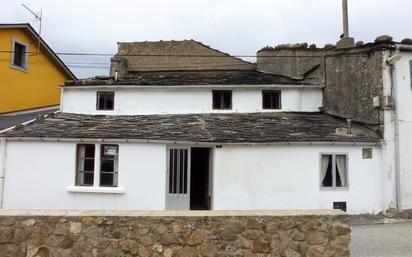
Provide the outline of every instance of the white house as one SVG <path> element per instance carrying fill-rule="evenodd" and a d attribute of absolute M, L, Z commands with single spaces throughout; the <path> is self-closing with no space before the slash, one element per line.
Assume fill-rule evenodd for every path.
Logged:
<path fill-rule="evenodd" d="M 1 134 L 1 172 L 0 195 L 4 209 L 50 209 L 193 210 L 330 209 L 340 208 L 352 213 L 375 213 L 389 208 L 384 192 L 385 182 L 382 167 L 381 139 L 376 133 L 360 124 L 319 112 L 322 102 L 322 86 L 310 80 L 267 74 L 248 69 L 240 70 L 216 70 L 143 72 L 118 77 L 98 78 L 66 83 L 62 88 L 60 112 L 50 114 Z"/>

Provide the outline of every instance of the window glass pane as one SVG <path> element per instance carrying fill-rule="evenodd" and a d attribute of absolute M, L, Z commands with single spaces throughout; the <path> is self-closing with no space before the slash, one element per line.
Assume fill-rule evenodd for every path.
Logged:
<path fill-rule="evenodd" d="M 218 91 L 213 91 L 213 109 L 221 109 L 221 93 Z"/>
<path fill-rule="evenodd" d="M 103 186 L 114 186 L 113 183 L 114 177 L 114 173 L 101 173 L 100 180 L 100 185 Z"/>
<path fill-rule="evenodd" d="M 114 101 L 114 95 L 112 94 L 107 94 L 106 97 L 106 109 L 109 110 L 113 109 Z"/>
<path fill-rule="evenodd" d="M 98 93 L 98 109 L 100 110 L 104 110 L 105 108 L 104 98 L 104 94 L 100 93 Z"/>
<path fill-rule="evenodd" d="M 333 186 L 332 165 L 332 155 L 323 155 L 322 158 L 322 172 L 323 177 L 322 184 L 323 187 L 331 187 Z"/>
<path fill-rule="evenodd" d="M 79 170 L 84 171 L 94 171 L 94 159 L 85 159 L 84 162 L 84 167 L 81 167 L 83 168 Z"/>
<path fill-rule="evenodd" d="M 76 168 L 77 166 L 76 175 L 76 185 L 81 186 L 91 186 L 93 185 L 94 177 L 94 162 L 95 146 L 93 145 L 80 144 L 78 145 L 77 146 L 77 155 L 76 153 L 77 159 L 77 163 Z"/>
<path fill-rule="evenodd" d="M 101 171 L 112 172 L 114 172 L 114 160 L 106 159 L 102 159 L 101 162 Z"/>
<path fill-rule="evenodd" d="M 262 91 L 262 102 L 263 109 L 279 109 L 281 108 L 280 104 L 280 100 L 281 92 L 279 91 Z"/>
<path fill-rule="evenodd" d="M 83 172 L 85 173 L 82 173 L 84 177 L 84 181 L 83 184 L 86 185 L 93 185 L 94 179 L 94 173 L 87 172 Z"/>
<path fill-rule="evenodd" d="M 347 174 L 346 176 L 347 171 L 346 162 L 346 155 L 336 155 L 336 186 L 339 187 L 344 187 L 346 186 L 346 182 Z"/>
<path fill-rule="evenodd" d="M 23 67 L 24 63 L 25 48 L 27 48 L 23 45 L 18 43 L 15 43 L 14 54 L 14 65 L 21 67 Z"/>
<path fill-rule="evenodd" d="M 226 109 L 231 109 L 232 101 L 232 93 L 230 92 L 224 92 L 223 95 L 223 100 L 224 104 L 223 108 Z"/>

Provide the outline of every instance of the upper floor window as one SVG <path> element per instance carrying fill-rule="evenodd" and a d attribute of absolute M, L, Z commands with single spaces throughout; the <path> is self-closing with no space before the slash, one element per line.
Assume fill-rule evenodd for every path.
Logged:
<path fill-rule="evenodd" d="M 347 156 L 346 154 L 322 154 L 321 157 L 321 186 L 323 188 L 343 188 L 347 187 Z"/>
<path fill-rule="evenodd" d="M 114 108 L 114 92 L 97 92 L 97 110 L 113 110 Z"/>
<path fill-rule="evenodd" d="M 232 91 L 230 90 L 214 90 L 212 91 L 213 97 L 213 109 L 228 110 L 232 109 Z"/>
<path fill-rule="evenodd" d="M 263 109 L 281 109 L 281 91 L 277 90 L 263 90 L 262 93 L 262 105 Z"/>
<path fill-rule="evenodd" d="M 16 41 L 18 40 L 13 40 L 12 43 L 11 67 L 15 68 L 23 70 L 27 70 L 27 59 L 28 55 L 27 54 L 28 50 L 28 46 L 23 43 Z"/>

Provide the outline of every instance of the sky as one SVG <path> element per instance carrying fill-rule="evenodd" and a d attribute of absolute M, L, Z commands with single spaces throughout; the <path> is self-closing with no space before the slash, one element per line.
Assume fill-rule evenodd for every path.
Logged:
<path fill-rule="evenodd" d="M 29 23 L 37 30 L 39 25 L 32 14 L 23 7 L 23 3 L 36 12 L 42 10 L 43 18 L 41 36 L 56 53 L 93 53 L 116 54 L 118 42 L 172 40 L 194 39 L 221 51 L 234 55 L 255 55 L 258 50 L 265 46 L 274 46 L 280 44 L 305 42 L 322 46 L 329 43 L 336 43 L 342 33 L 342 0 L 187 0 L 21 0 L 0 0 L 0 23 Z M 349 0 L 350 35 L 357 41 L 371 42 L 379 35 L 388 34 L 398 41 L 412 36 L 412 16 L 410 12 L 412 5 L 412 0 Z M 110 56 L 60 56 L 70 69 L 80 78 L 109 74 Z"/>

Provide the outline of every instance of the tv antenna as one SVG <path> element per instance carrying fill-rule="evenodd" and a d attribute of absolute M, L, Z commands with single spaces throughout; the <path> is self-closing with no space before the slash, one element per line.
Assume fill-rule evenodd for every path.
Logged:
<path fill-rule="evenodd" d="M 40 52 L 41 33 L 42 25 L 42 9 L 38 12 L 36 13 L 29 8 L 24 4 L 21 5 L 36 17 L 36 21 L 39 21 L 39 25 L 38 42 L 38 47 L 37 52 Z"/>

